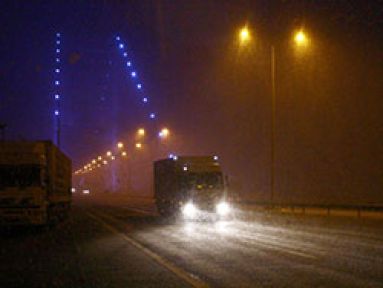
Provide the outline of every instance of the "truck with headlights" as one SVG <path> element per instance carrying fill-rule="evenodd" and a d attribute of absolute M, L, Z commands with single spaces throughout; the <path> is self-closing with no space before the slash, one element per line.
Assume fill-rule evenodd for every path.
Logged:
<path fill-rule="evenodd" d="M 50 141 L 2 141 L 0 144 L 0 225 L 43 225 L 55 222 L 65 217 L 69 210 L 71 202 L 71 160 L 63 153 Z"/>
<path fill-rule="evenodd" d="M 184 218 L 191 219 L 203 218 L 207 215 L 213 215 L 221 217 L 227 217 L 230 213 L 230 207 L 226 199 L 226 192 L 223 174 L 217 156 L 173 156 L 166 159 L 159 160 L 154 162 L 154 192 L 157 208 L 160 214 L 166 216 L 181 214 Z"/>

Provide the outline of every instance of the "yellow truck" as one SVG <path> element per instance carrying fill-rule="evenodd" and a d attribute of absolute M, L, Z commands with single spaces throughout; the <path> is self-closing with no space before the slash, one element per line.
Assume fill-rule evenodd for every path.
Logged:
<path fill-rule="evenodd" d="M 66 217 L 69 211 L 71 203 L 71 160 L 50 141 L 0 141 L 0 225 L 43 225 L 53 223 Z"/>

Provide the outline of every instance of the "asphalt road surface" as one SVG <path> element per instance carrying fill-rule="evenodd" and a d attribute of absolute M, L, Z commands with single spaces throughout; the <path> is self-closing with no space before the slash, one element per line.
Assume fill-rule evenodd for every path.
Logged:
<path fill-rule="evenodd" d="M 292 216 L 237 210 L 235 218 L 227 221 L 186 222 L 181 220 L 162 219 L 149 207 L 131 207 L 127 205 L 105 206 L 81 202 L 74 205 L 70 218 L 51 229 L 25 229 L 1 230 L 0 251 L 0 287 L 226 287 L 383 287 L 383 222 L 379 220 L 298 216 Z"/>

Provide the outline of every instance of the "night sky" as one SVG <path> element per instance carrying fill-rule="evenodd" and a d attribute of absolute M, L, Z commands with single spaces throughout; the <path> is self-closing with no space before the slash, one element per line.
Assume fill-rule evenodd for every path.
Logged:
<path fill-rule="evenodd" d="M 264 201 L 269 197 L 271 118 L 270 73 L 270 46 L 274 44 L 276 60 L 276 200 L 281 202 L 312 203 L 383 204 L 383 1 L 208 1 L 204 0 L 170 1 L 0 1 L 0 121 L 7 124 L 7 139 L 54 139 L 53 114 L 53 75 L 55 52 L 55 32 L 62 33 L 62 148 L 71 157 L 76 168 L 116 142 L 129 136 L 140 126 L 155 128 L 166 125 L 174 134 L 174 148 L 178 154 L 219 154 L 225 173 L 230 177 L 231 186 L 244 197 Z M 159 114 L 157 124 L 151 124 L 129 76 L 115 42 L 117 34 L 123 38 L 150 100 L 150 109 Z M 302 27 L 310 38 L 309 46 L 303 51 L 297 51 L 291 40 L 293 31 Z M 238 29 L 247 24 L 254 38 L 248 47 L 240 47 L 237 40 Z"/>

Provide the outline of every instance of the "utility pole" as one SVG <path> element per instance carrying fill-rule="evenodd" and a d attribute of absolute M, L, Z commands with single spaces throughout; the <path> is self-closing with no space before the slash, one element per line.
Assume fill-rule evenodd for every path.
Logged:
<path fill-rule="evenodd" d="M 270 70 L 271 76 L 270 74 L 271 80 L 271 151 L 270 178 L 270 199 L 271 205 L 274 201 L 275 187 L 275 153 L 276 131 L 276 105 L 275 70 L 275 48 L 272 44 L 270 54 L 270 66 L 271 64 Z"/>

